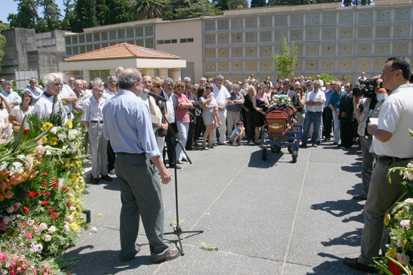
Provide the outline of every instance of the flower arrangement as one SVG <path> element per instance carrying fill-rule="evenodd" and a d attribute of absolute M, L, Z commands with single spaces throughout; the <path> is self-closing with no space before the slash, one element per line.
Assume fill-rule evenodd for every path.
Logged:
<path fill-rule="evenodd" d="M 389 177 L 394 173 L 398 173 L 402 178 L 402 185 L 405 191 L 401 198 L 386 215 L 384 221 L 385 226 L 388 227 L 390 239 L 385 256 L 376 260 L 375 262 L 377 267 L 384 273 L 397 275 L 402 274 L 413 274 L 413 160 L 404 167 L 394 167 L 389 170 Z M 410 134 L 413 138 L 413 133 L 411 130 Z"/>
<path fill-rule="evenodd" d="M 35 117 L 29 119 L 30 129 L 21 129 L 14 139 L 0 148 L 0 254 L 0 274 L 27 274 L 54 274 L 59 271 L 53 259 L 62 255 L 65 249 L 74 244 L 77 235 L 85 223 L 82 211 L 81 198 L 85 185 L 83 178 L 83 165 L 84 139 L 83 132 L 76 127 L 79 122 L 70 120 L 62 125 L 56 125 L 49 121 L 42 121 Z"/>
<path fill-rule="evenodd" d="M 285 108 L 291 106 L 292 106 L 292 102 L 289 96 L 287 95 L 273 95 L 270 101 L 270 105 L 269 109 L 281 108 Z"/>

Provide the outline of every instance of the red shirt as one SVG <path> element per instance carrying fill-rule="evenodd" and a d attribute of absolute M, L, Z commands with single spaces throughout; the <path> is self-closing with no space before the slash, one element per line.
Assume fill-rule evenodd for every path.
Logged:
<path fill-rule="evenodd" d="M 182 94 L 178 95 L 179 94 L 175 94 L 177 98 L 178 106 L 175 113 L 176 117 L 176 121 L 185 123 L 189 123 L 190 122 L 190 118 L 189 114 L 188 109 L 179 107 L 179 104 L 184 103 L 190 103 L 190 102 L 186 96 L 187 95 Z"/>

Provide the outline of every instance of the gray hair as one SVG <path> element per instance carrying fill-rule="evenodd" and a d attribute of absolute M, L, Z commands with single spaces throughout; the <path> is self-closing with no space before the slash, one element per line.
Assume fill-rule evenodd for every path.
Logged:
<path fill-rule="evenodd" d="M 63 74 L 61 73 L 50 73 L 46 75 L 43 82 L 44 82 L 45 85 L 48 86 L 52 85 L 56 83 L 60 83 L 63 84 Z"/>
<path fill-rule="evenodd" d="M 112 75 L 108 77 L 107 82 L 109 83 L 113 82 L 112 83 L 114 82 L 117 83 L 118 81 L 118 79 L 116 75 Z"/>
<path fill-rule="evenodd" d="M 164 84 L 172 84 L 173 85 L 174 84 L 174 80 L 172 78 L 168 77 L 164 80 Z"/>
<path fill-rule="evenodd" d="M 93 88 L 102 88 L 103 90 L 104 86 L 104 83 L 101 78 L 95 78 L 91 83 Z"/>
<path fill-rule="evenodd" d="M 136 69 L 130 68 L 122 70 L 118 76 L 118 80 L 119 88 L 124 89 L 128 89 L 132 88 L 135 83 L 141 81 L 142 79 L 141 73 Z"/>

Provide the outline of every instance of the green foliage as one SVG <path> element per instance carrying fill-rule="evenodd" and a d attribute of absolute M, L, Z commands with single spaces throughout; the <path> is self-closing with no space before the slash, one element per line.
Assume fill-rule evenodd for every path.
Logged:
<path fill-rule="evenodd" d="M 279 55 L 274 55 L 273 59 L 275 63 L 276 70 L 278 77 L 283 78 L 290 77 L 294 75 L 295 74 L 295 70 L 297 66 L 298 60 L 297 54 L 298 50 L 296 46 L 294 45 L 288 45 L 287 39 L 285 37 L 282 42 L 281 49 L 281 54 Z"/>
<path fill-rule="evenodd" d="M 265 7 L 267 4 L 266 0 L 251 0 L 251 8 L 258 7 Z"/>
<path fill-rule="evenodd" d="M 216 7 L 221 10 L 228 10 L 235 9 L 248 8 L 248 1 L 244 0 L 215 0 L 213 2 Z"/>
<path fill-rule="evenodd" d="M 7 42 L 5 36 L 0 33 L 0 64 L 3 58 L 5 53 L 4 51 L 6 43 Z M 6 24 L 0 23 L 0 32 L 7 29 L 9 27 Z"/>
<path fill-rule="evenodd" d="M 135 10 L 136 12 L 136 19 L 144 19 L 157 18 L 161 18 L 165 12 L 165 8 L 168 6 L 169 2 L 168 0 L 140 0 L 136 2 Z"/>
<path fill-rule="evenodd" d="M 214 5 L 207 0 L 170 0 L 170 6 L 164 16 L 165 19 L 173 20 L 176 19 L 194 18 L 208 15 L 216 15 L 220 12 Z"/>
<path fill-rule="evenodd" d="M 9 14 L 8 18 L 10 25 L 10 27 L 31 28 L 35 28 L 39 17 L 37 12 L 38 4 L 36 0 L 16 0 L 17 2 L 17 13 L 15 14 Z"/>
<path fill-rule="evenodd" d="M 60 28 L 60 23 L 61 23 L 59 18 L 60 14 L 60 11 L 58 6 L 55 1 L 56 0 L 38 0 L 38 4 L 43 10 L 43 17 L 39 19 L 37 23 L 35 28 L 37 32 L 45 32 L 52 31 L 56 29 Z"/>
<path fill-rule="evenodd" d="M 337 79 L 334 75 L 328 74 L 321 74 L 320 77 L 321 81 L 322 79 L 324 83 L 331 83 L 333 81 L 337 80 Z"/>

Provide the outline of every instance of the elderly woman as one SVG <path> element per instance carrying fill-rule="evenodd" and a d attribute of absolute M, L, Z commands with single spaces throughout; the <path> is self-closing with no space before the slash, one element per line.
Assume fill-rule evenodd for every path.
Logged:
<path fill-rule="evenodd" d="M 19 106 L 15 106 L 10 112 L 10 121 L 13 125 L 16 133 L 20 128 L 25 119 L 25 117 L 33 113 L 33 106 L 31 105 L 33 101 L 33 97 L 31 92 L 27 91 L 26 91 L 23 96 L 23 100 L 21 105 Z"/>
<path fill-rule="evenodd" d="M 36 103 L 33 109 L 33 113 L 41 119 L 51 119 L 58 115 L 60 121 L 64 121 L 67 117 L 67 113 L 62 100 L 59 95 L 62 89 L 63 85 L 63 75 L 59 73 L 51 73 L 45 76 L 44 82 L 46 86 L 45 90 Z"/>
<path fill-rule="evenodd" d="M 92 179 L 91 183 L 96 184 L 98 183 L 100 179 L 111 181 L 112 179 L 106 174 L 108 173 L 107 166 L 107 142 L 103 136 L 103 115 L 102 111 L 106 101 L 105 97 L 103 97 L 104 85 L 103 81 L 99 78 L 96 78 L 92 83 L 92 91 L 93 95 L 85 104 L 84 123 L 88 130 L 88 135 L 90 147 L 90 152 L 92 163 Z"/>
<path fill-rule="evenodd" d="M 181 145 L 184 146 L 186 145 L 189 127 L 190 121 L 189 109 L 193 108 L 193 105 L 184 93 L 185 86 L 183 82 L 178 81 L 175 85 L 176 107 L 175 111 L 177 130 L 178 128 L 178 141 L 182 144 L 177 144 L 176 151 L 176 160 L 178 165 L 184 158 L 184 154 L 181 148 Z"/>

